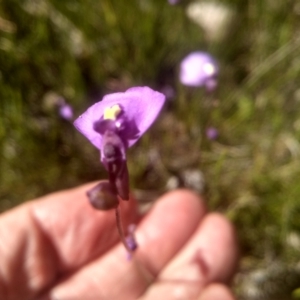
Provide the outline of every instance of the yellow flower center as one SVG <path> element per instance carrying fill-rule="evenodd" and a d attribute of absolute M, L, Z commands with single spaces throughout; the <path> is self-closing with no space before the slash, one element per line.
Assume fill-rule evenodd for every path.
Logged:
<path fill-rule="evenodd" d="M 215 70 L 215 66 L 214 68 L 213 64 L 209 63 L 205 63 L 203 67 L 203 69 L 206 74 L 210 76 L 214 74 Z"/>
<path fill-rule="evenodd" d="M 104 112 L 103 117 L 106 121 L 108 119 L 111 120 L 116 120 L 116 119 L 121 112 L 122 111 L 121 107 L 117 104 L 116 104 L 111 107 L 109 107 L 105 108 Z"/>

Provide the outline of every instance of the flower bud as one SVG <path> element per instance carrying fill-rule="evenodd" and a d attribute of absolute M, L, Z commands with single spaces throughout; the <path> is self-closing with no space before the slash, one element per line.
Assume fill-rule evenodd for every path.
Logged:
<path fill-rule="evenodd" d="M 96 209 L 103 210 L 107 210 L 112 209 L 117 207 L 119 203 L 118 197 L 117 196 L 115 187 L 107 181 L 102 181 L 104 182 L 101 182 L 86 193 L 92 206 Z"/>

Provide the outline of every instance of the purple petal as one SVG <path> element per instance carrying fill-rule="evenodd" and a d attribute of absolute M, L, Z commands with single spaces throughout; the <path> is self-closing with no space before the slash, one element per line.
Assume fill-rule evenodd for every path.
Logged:
<path fill-rule="evenodd" d="M 94 123 L 100 120 L 103 115 L 105 108 L 118 104 L 121 106 L 129 122 L 132 120 L 138 130 L 138 134 L 128 141 L 128 147 L 133 146 L 151 125 L 158 115 L 165 101 L 165 96 L 162 94 L 147 87 L 135 87 L 129 89 L 123 93 L 117 93 L 106 95 L 103 100 L 91 106 L 88 110 L 75 120 L 74 125 L 91 143 L 99 149 L 101 148 L 102 136 L 94 130 Z"/>
<path fill-rule="evenodd" d="M 218 66 L 216 62 L 212 56 L 207 53 L 203 52 L 192 52 L 182 60 L 180 67 L 180 72 L 179 77 L 182 84 L 189 86 L 199 87 L 202 86 L 207 86 L 210 90 L 216 86 L 216 82 L 215 78 L 217 77 L 219 71 Z"/>

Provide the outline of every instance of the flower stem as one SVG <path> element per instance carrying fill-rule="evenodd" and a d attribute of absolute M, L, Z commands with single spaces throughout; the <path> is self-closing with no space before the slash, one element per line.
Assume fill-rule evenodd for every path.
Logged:
<path fill-rule="evenodd" d="M 120 214 L 120 209 L 118 205 L 115 209 L 115 213 L 117 226 L 118 230 L 121 240 L 125 247 L 128 252 L 129 255 L 131 255 L 133 251 L 130 248 L 127 243 L 125 236 L 124 231 Z"/>

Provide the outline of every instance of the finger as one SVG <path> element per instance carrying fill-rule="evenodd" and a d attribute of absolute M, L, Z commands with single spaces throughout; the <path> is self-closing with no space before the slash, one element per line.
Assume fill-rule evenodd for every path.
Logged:
<path fill-rule="evenodd" d="M 113 249 L 103 257 L 94 262 L 67 279 L 59 285 L 53 288 L 48 294 L 49 299 L 125 299 L 137 299 L 145 290 L 153 279 L 167 263 L 179 250 L 194 232 L 199 222 L 203 217 L 205 213 L 205 209 L 204 205 L 195 194 L 187 191 L 176 191 L 163 196 L 141 223 L 138 227 L 136 236 L 139 247 L 132 261 L 126 261 L 124 247 L 119 245 Z"/>
<path fill-rule="evenodd" d="M 209 214 L 204 219 L 185 247 L 180 251 L 161 273 L 157 282 L 150 287 L 142 299 L 146 300 L 162 298 L 163 299 L 195 299 L 200 293 L 206 285 L 212 282 L 228 282 L 231 278 L 236 268 L 238 257 L 237 245 L 233 228 L 229 221 L 219 214 Z"/>
<path fill-rule="evenodd" d="M 63 273 L 76 269 L 106 251 L 119 240 L 115 225 L 114 212 L 100 212 L 93 209 L 89 204 L 85 194 L 95 183 L 66 191 L 52 194 L 35 201 L 29 202 L 1 215 L 0 220 L 0 299 L 31 299 L 55 281 Z M 123 210 L 125 219 L 131 219 L 133 203 L 129 203 Z"/>
<path fill-rule="evenodd" d="M 235 298 L 232 293 L 230 289 L 226 286 L 221 284 L 211 284 L 203 290 L 203 291 L 198 299 L 199 300 L 235 300 Z"/>

